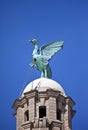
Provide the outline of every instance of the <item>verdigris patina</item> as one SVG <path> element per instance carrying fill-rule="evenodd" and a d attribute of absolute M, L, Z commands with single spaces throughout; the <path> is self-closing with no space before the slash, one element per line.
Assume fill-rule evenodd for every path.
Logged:
<path fill-rule="evenodd" d="M 40 53 L 38 53 L 39 50 L 38 45 L 38 41 L 35 39 L 30 40 L 28 41 L 34 44 L 34 49 L 32 54 L 33 58 L 32 62 L 30 64 L 31 67 L 36 67 L 41 73 L 41 77 L 52 78 L 52 74 L 51 69 L 49 65 L 49 61 L 53 55 L 61 49 L 63 48 L 63 43 L 65 42 L 61 41 L 53 42 L 43 45 L 40 49 Z"/>

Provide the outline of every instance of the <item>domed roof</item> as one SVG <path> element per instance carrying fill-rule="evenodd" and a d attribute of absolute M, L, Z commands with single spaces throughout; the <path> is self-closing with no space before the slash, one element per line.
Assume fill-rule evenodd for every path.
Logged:
<path fill-rule="evenodd" d="M 29 91 L 37 89 L 39 92 L 44 91 L 48 90 L 46 89 L 51 89 L 55 90 L 60 91 L 63 96 L 66 96 L 64 91 L 60 84 L 55 81 L 51 79 L 45 78 L 41 78 L 34 80 L 27 85 L 24 90 L 22 94 L 23 97 L 24 93 L 29 92 Z"/>

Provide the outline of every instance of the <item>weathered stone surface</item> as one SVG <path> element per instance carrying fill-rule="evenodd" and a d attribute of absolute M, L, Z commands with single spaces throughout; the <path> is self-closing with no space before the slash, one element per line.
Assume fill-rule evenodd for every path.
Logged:
<path fill-rule="evenodd" d="M 24 97 L 22 97 L 18 99 L 14 102 L 13 107 L 15 109 L 16 113 L 15 112 L 16 122 L 16 130 L 72 130 L 72 117 L 74 116 L 75 112 L 76 111 L 72 110 L 73 105 L 75 105 L 74 101 L 69 97 L 61 95 L 59 91 L 48 89 L 47 91 L 43 92 L 39 92 L 36 90 L 31 91 L 24 94 Z M 44 107 L 46 111 L 46 116 L 41 118 L 39 118 L 39 109 L 40 107 Z M 59 113 L 60 114 L 58 118 L 57 119 L 57 114 Z M 25 121 L 25 116 L 27 116 L 28 116 L 26 120 Z M 27 111 L 29 112 L 25 115 L 25 112 Z M 56 112 L 58 111 L 58 113 Z M 27 115 L 28 114 L 30 115 Z M 58 119 L 59 118 L 61 119 Z"/>

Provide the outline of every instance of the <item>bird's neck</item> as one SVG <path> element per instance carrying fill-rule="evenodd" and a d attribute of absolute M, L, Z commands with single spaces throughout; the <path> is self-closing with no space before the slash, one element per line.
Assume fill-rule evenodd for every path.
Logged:
<path fill-rule="evenodd" d="M 38 54 L 38 45 L 35 45 L 35 47 L 33 51 L 32 55 Z"/>

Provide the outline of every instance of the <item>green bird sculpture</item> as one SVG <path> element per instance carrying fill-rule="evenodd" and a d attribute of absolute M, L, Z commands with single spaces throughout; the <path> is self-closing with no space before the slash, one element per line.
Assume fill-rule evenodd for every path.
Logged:
<path fill-rule="evenodd" d="M 38 41 L 35 39 L 30 40 L 28 41 L 30 42 L 34 45 L 34 49 L 32 54 L 33 58 L 32 62 L 30 64 L 31 67 L 36 67 L 41 73 L 41 77 L 50 78 L 52 78 L 52 74 L 51 69 L 49 65 L 49 61 L 52 57 L 53 56 L 54 56 L 56 52 L 58 52 L 61 48 L 62 50 L 64 42 L 62 41 L 53 42 L 43 45 L 40 49 L 40 53 L 38 53 L 39 51 L 38 45 Z"/>

